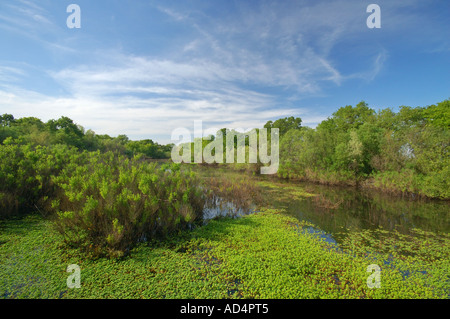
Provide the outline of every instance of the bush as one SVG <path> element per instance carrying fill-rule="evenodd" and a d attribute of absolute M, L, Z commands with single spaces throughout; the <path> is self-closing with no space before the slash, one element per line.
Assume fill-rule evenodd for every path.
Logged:
<path fill-rule="evenodd" d="M 6 139 L 0 147 L 0 218 L 4 218 L 21 215 L 37 209 L 42 212 L 46 212 L 50 211 L 50 203 L 55 195 L 56 187 L 52 180 L 52 176 L 58 175 L 62 168 L 66 166 L 69 161 L 75 161 L 75 158 L 81 156 L 75 149 L 64 145 L 55 145 L 50 147 L 14 144 L 13 139 Z"/>
<path fill-rule="evenodd" d="M 95 255 L 122 256 L 137 242 L 161 237 L 181 228 L 201 217 L 204 201 L 203 192 L 194 174 L 190 172 L 182 172 L 176 164 L 159 166 L 154 163 L 148 163 L 136 157 L 132 159 L 109 152 L 102 154 L 98 152 L 89 154 L 87 161 L 84 165 L 68 165 L 55 180 L 63 192 L 58 196 L 61 201 L 53 203 L 59 210 L 56 222 L 57 229 L 64 237 L 67 243 L 83 248 Z"/>
<path fill-rule="evenodd" d="M 30 155 L 29 150 L 25 147 L 17 145 L 5 145 L 0 147 L 0 196 L 1 218 L 10 217 L 19 214 L 23 209 L 35 199 L 37 190 L 37 183 L 34 177 L 34 169 L 35 163 L 34 159 L 26 155 Z"/>

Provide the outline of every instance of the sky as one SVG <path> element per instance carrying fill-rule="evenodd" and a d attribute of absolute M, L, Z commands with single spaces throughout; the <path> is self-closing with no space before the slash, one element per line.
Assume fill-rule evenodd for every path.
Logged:
<path fill-rule="evenodd" d="M 34 116 L 46 121 L 67 115 L 78 124 L 99 134 L 114 136 L 125 133 L 131 140 L 150 139 L 162 144 L 172 143 L 171 134 L 177 128 L 185 127 L 193 133 L 195 120 L 201 120 L 204 128 L 261 128 L 267 121 L 290 116 L 301 117 L 303 126 L 314 127 L 341 107 L 365 101 L 374 110 L 392 108 L 395 112 L 401 104 L 414 107 L 431 105 L 450 98 L 450 0 L 308 0 L 259 1 L 207 0 L 162 1 L 140 0 L 2 0 L 0 4 L 0 114 L 13 114 L 15 118 Z M 373 3 L 380 7 L 380 28 L 369 28 L 367 7 Z M 69 28 L 67 21 L 73 12 L 66 10 L 71 3 L 80 7 L 80 28 Z"/>

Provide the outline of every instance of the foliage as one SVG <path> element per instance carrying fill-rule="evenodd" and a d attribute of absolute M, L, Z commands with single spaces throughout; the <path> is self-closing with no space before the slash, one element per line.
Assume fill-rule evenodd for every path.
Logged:
<path fill-rule="evenodd" d="M 164 165 L 159 167 L 156 163 L 149 163 L 137 157 L 132 159 L 111 153 L 90 152 L 83 163 L 70 163 L 54 180 L 63 192 L 58 197 L 58 217 L 56 221 L 57 230 L 64 236 L 66 242 L 84 249 L 93 254 L 105 254 L 111 256 L 121 256 L 140 240 L 149 240 L 162 237 L 181 228 L 201 217 L 204 202 L 203 193 L 193 173 L 180 170 L 178 165 Z"/>
<path fill-rule="evenodd" d="M 435 198 L 448 199 L 450 186 L 450 157 L 448 151 L 450 136 L 448 117 L 450 106 L 450 101 L 446 100 L 437 104 L 426 107 L 399 106 L 399 111 L 395 112 L 388 108 L 377 111 L 371 109 L 363 100 L 354 107 L 350 105 L 340 108 L 330 117 L 318 124 L 315 129 L 301 126 L 302 120 L 291 116 L 266 123 L 263 128 L 279 128 L 279 151 L 280 161 L 277 176 L 284 178 L 306 180 L 327 184 L 340 184 L 379 188 L 386 191 Z M 258 175 L 262 164 L 258 155 L 255 163 L 250 161 L 250 152 L 254 150 L 247 135 L 233 130 L 221 129 L 216 135 L 194 141 L 190 145 L 190 161 L 196 163 L 194 151 L 202 152 L 219 138 L 223 141 L 223 167 Z M 245 163 L 238 163 L 238 154 L 234 151 L 234 163 L 226 163 L 227 152 L 226 145 L 226 138 L 230 133 L 233 137 L 235 151 L 240 145 L 245 146 Z M 255 129 L 259 140 L 260 129 Z"/>
<path fill-rule="evenodd" d="M 161 159 L 170 157 L 170 153 L 172 148 L 172 144 L 162 146 L 156 143 L 149 139 L 144 140 L 134 141 L 127 141 L 125 144 L 126 153 L 134 155 L 142 154 L 149 158 Z"/>
<path fill-rule="evenodd" d="M 111 151 L 125 154 L 130 157 L 141 154 L 149 158 L 160 159 L 166 159 L 170 157 L 171 144 L 167 145 L 161 145 L 149 139 L 137 141 L 130 141 L 126 135 L 119 135 L 115 138 L 108 135 L 97 135 L 93 130 L 85 130 L 82 126 L 77 124 L 70 118 L 63 116 L 56 120 L 52 119 L 44 123 L 40 119 L 33 117 L 27 117 L 16 119 L 10 114 L 0 115 L 0 144 L 9 137 L 15 140 L 16 143 L 46 146 L 58 144 L 62 144 L 75 147 L 80 150 L 94 151 L 99 150 L 103 152 Z"/>
<path fill-rule="evenodd" d="M 71 159 L 76 164 L 75 158 L 80 156 L 76 149 L 63 145 L 55 145 L 50 147 L 42 146 L 33 146 L 29 144 L 23 145 L 14 144 L 12 139 L 8 137 L 0 147 L 0 219 L 29 212 L 37 209 L 44 213 L 51 210 L 51 201 L 55 197 L 56 186 L 51 177 L 58 175 Z"/>
<path fill-rule="evenodd" d="M 110 152 L 81 152 L 76 148 L 61 144 L 46 146 L 14 143 L 14 139 L 8 138 L 0 148 L 0 218 L 9 218 L 35 211 L 55 219 L 57 229 L 63 234 L 67 243 L 80 247 L 91 253 L 118 256 L 127 252 L 129 248 L 143 238 L 149 239 L 164 236 L 200 218 L 204 203 L 204 192 L 194 174 L 188 171 L 180 171 L 179 165 L 161 165 L 149 162 L 138 156 L 131 159 L 124 155 Z"/>
<path fill-rule="evenodd" d="M 278 128 L 279 129 L 279 133 L 281 136 L 288 132 L 290 130 L 298 130 L 302 128 L 301 125 L 302 121 L 301 118 L 295 118 L 292 116 L 289 117 L 277 119 L 276 121 L 268 121 L 264 126 L 264 128 L 270 129 L 274 128 Z"/>
<path fill-rule="evenodd" d="M 302 179 L 331 184 L 360 184 L 393 192 L 411 193 L 427 197 L 449 199 L 450 179 L 450 157 L 448 151 L 450 136 L 448 117 L 450 110 L 450 101 L 446 100 L 436 105 L 416 108 L 401 106 L 397 113 L 387 108 L 375 113 L 365 102 L 361 102 L 355 107 L 348 105 L 339 109 L 329 118 L 323 121 L 314 129 L 292 130 L 283 135 L 280 144 L 280 167 L 277 175 L 284 178 Z"/>
<path fill-rule="evenodd" d="M 163 242 L 139 245 L 133 249 L 128 257 L 120 259 L 90 259 L 85 255 L 62 244 L 62 237 L 53 228 L 51 222 L 36 216 L 29 216 L 23 220 L 12 220 L 1 223 L 0 242 L 0 298 L 122 298 L 268 298 L 272 299 L 289 298 L 342 298 L 346 299 L 373 298 L 448 298 L 449 289 L 448 274 L 448 241 L 429 233 L 420 233 L 423 239 L 410 242 L 411 238 L 407 237 L 384 241 L 388 236 L 378 239 L 365 233 L 350 238 L 348 248 L 340 250 L 328 244 L 309 231 L 314 226 L 271 210 L 266 211 L 236 219 L 225 219 L 213 220 L 205 226 L 189 232 L 184 232 Z M 416 261 L 399 253 L 390 257 L 388 263 L 383 263 L 383 255 L 364 253 L 364 247 L 381 252 L 380 248 L 394 249 L 399 246 L 403 252 L 421 255 Z M 81 269 L 81 289 L 67 289 L 66 282 L 69 275 L 65 270 L 69 264 L 78 264 Z M 381 288 L 370 289 L 367 285 L 367 266 L 378 262 L 381 268 Z M 364 244 L 364 240 L 369 240 L 370 245 Z"/>

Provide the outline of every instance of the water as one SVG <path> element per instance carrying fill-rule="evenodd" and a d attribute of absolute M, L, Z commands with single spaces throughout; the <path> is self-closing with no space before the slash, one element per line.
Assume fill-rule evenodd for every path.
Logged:
<path fill-rule="evenodd" d="M 403 234 L 412 234 L 411 230 L 416 229 L 438 233 L 450 233 L 450 201 L 423 199 L 393 195 L 374 190 L 365 190 L 353 187 L 329 186 L 306 182 L 300 182 L 285 180 L 264 175 L 254 176 L 230 170 L 213 168 L 201 168 L 199 171 L 202 176 L 225 176 L 233 179 L 237 177 L 258 185 L 261 189 L 265 204 L 277 209 L 283 209 L 285 213 L 295 217 L 300 220 L 305 220 L 317 226 L 314 232 L 319 232 L 328 242 L 339 241 L 338 237 L 347 232 L 381 228 L 390 231 L 395 230 Z M 250 212 L 236 209 L 233 204 L 223 201 L 217 208 L 206 210 L 204 215 L 205 221 L 220 216 L 239 217 Z"/>
<path fill-rule="evenodd" d="M 266 187 L 264 195 L 274 207 L 284 209 L 286 213 L 299 219 L 308 221 L 316 225 L 323 231 L 330 234 L 339 233 L 349 229 L 353 230 L 372 229 L 381 227 L 387 230 L 395 230 L 407 234 L 413 228 L 440 233 L 448 233 L 450 229 L 450 201 L 415 199 L 391 195 L 373 190 L 363 190 L 352 187 L 327 186 L 303 182 L 294 182 L 266 179 L 267 183 L 275 183 L 276 188 Z M 315 196 L 289 196 L 296 188 L 300 192 L 305 192 Z M 283 195 L 285 188 L 288 195 Z"/>
<path fill-rule="evenodd" d="M 234 203 L 220 198 L 215 198 L 214 205 L 205 205 L 203 212 L 203 216 L 202 217 L 205 224 L 210 220 L 215 218 L 222 217 L 228 217 L 235 218 L 240 217 L 253 212 L 256 209 L 251 209 L 245 210 L 236 206 Z"/>

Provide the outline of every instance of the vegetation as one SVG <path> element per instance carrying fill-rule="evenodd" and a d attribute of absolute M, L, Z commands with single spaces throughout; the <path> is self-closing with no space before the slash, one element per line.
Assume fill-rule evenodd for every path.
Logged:
<path fill-rule="evenodd" d="M 63 234 L 66 241 L 94 252 L 120 256 L 142 237 L 151 238 L 157 236 L 163 236 L 200 217 L 203 209 L 203 193 L 193 174 L 186 172 L 181 172 L 178 165 L 170 164 L 159 166 L 155 163 L 148 163 L 137 157 L 129 159 L 121 154 L 93 152 L 79 152 L 75 149 L 62 145 L 47 147 L 24 145 L 5 145 L 0 148 L 1 168 L 0 177 L 4 182 L 0 185 L 1 213 L 4 218 L 35 210 L 56 218 L 57 229 Z"/>
<path fill-rule="evenodd" d="M 186 172 L 181 172 L 178 165 L 150 163 L 145 160 L 145 150 L 138 147 L 148 145 L 147 141 L 142 142 L 127 142 L 123 136 L 118 138 L 125 151 L 86 151 L 86 135 L 69 119 L 64 117 L 57 121 L 52 120 L 44 125 L 37 119 L 22 119 L 15 121 L 12 116 L 4 115 L 1 120 L 3 131 L 10 135 L 3 140 L 0 150 L 0 218 L 8 218 L 36 211 L 55 220 L 55 225 L 68 244 L 74 245 L 94 255 L 103 254 L 111 256 L 121 256 L 142 238 L 162 237 L 185 226 L 201 217 L 204 199 L 204 194 L 193 174 Z M 136 148 L 138 155 L 131 158 L 127 155 L 126 147 Z M 39 134 L 45 135 L 50 141 L 38 144 Z M 22 135 L 13 138 L 15 133 Z"/>
<path fill-rule="evenodd" d="M 73 247 L 77 247 L 89 255 L 98 256 L 120 257 L 127 253 L 137 242 L 161 238 L 202 221 L 204 208 L 220 209 L 229 202 L 235 205 L 231 209 L 241 209 L 248 211 L 256 197 L 251 185 L 221 178 L 209 179 L 200 181 L 195 174 L 188 169 L 181 170 L 178 164 L 148 162 L 142 154 L 130 158 L 119 152 L 86 151 L 67 144 L 36 145 L 7 137 L 0 148 L 0 218 L 9 218 L 26 214 L 35 211 L 53 220 L 56 228 L 63 236 L 65 243 Z"/>
<path fill-rule="evenodd" d="M 347 200 L 337 195 L 329 196 L 291 185 L 286 186 L 283 180 L 249 179 L 241 170 L 255 174 L 263 164 L 259 161 L 251 164 L 213 164 L 217 172 L 209 175 L 199 172 L 204 166 L 150 161 L 169 157 L 172 145 L 161 146 L 151 140 L 131 141 L 124 134 L 114 138 L 87 131 L 65 116 L 45 123 L 35 117 L 16 119 L 5 113 L 0 120 L 0 297 L 7 298 L 326 298 L 449 298 L 448 270 L 449 235 L 414 229 L 408 234 L 381 229 L 346 231 L 338 247 L 321 239 L 317 225 L 282 214 L 284 205 L 302 201 L 339 214 Z M 441 199 L 450 199 L 449 113 L 450 100 L 427 107 L 401 107 L 398 114 L 388 109 L 375 112 L 365 102 L 341 108 L 314 129 L 302 127 L 300 118 L 289 117 L 266 123 L 266 129 L 279 128 L 280 166 L 278 176 L 286 179 L 307 180 L 328 184 L 356 185 Z M 67 264 L 79 264 L 83 272 L 83 289 L 68 289 L 65 283 Z M 382 287 L 374 290 L 367 287 L 367 266 L 374 263 L 382 266 Z M 243 141 L 247 160 L 252 146 L 248 138 L 241 139 L 236 132 L 223 129 L 218 136 L 235 135 L 234 146 Z M 216 137 L 201 140 L 202 150 Z M 269 201 L 263 190 L 276 197 L 277 201 Z M 239 215 L 243 218 L 212 218 Z"/>
<path fill-rule="evenodd" d="M 149 158 L 159 159 L 170 158 L 171 144 L 167 145 L 161 145 L 150 140 L 130 141 L 126 135 L 120 135 L 111 138 L 108 134 L 98 135 L 91 130 L 86 130 L 81 126 L 74 123 L 72 119 L 64 116 L 57 120 L 52 119 L 45 123 L 39 119 L 34 117 L 27 117 L 16 119 L 10 114 L 0 115 L 0 144 L 5 141 L 13 141 L 17 144 L 26 144 L 46 146 L 61 144 L 75 147 L 80 150 L 94 151 L 98 150 L 104 152 L 111 151 L 120 153 L 130 157 L 141 154 Z"/>
<path fill-rule="evenodd" d="M 449 154 L 450 124 L 448 115 L 450 111 L 450 99 L 434 105 L 414 108 L 402 106 L 397 114 L 387 108 L 376 112 L 368 107 L 363 101 L 355 107 L 350 106 L 342 107 L 329 118 L 318 125 L 316 129 L 305 128 L 290 130 L 282 137 L 280 144 L 280 168 L 277 175 L 287 178 L 304 179 L 333 184 L 356 184 L 403 193 L 410 193 L 429 197 L 446 199 L 450 197 L 450 158 Z"/>
<path fill-rule="evenodd" d="M 120 259 L 89 258 L 78 250 L 68 249 L 63 243 L 61 235 L 53 229 L 51 222 L 36 216 L 29 216 L 22 220 L 9 220 L 1 223 L 0 244 L 0 297 L 5 298 L 448 298 L 449 288 L 448 277 L 448 237 L 443 238 L 426 233 L 427 241 L 421 244 L 404 237 L 389 241 L 386 246 L 371 247 L 383 253 L 382 247 L 392 249 L 394 244 L 421 255 L 420 259 L 408 258 L 401 260 L 396 255 L 388 257 L 389 263 L 383 263 L 384 254 L 364 254 L 364 249 L 370 246 L 364 241 L 373 237 L 366 233 L 356 234 L 348 242 L 353 250 L 340 250 L 325 242 L 309 231 L 312 225 L 272 210 L 266 211 L 236 219 L 226 219 L 212 220 L 205 226 L 189 231 L 185 231 L 162 242 L 142 243 L 132 249 L 128 256 Z M 66 282 L 69 275 L 65 270 L 69 264 L 78 264 L 81 270 L 81 289 L 67 289 Z M 377 262 L 381 267 L 381 288 L 369 288 L 367 266 Z M 370 245 L 379 245 L 372 239 Z"/>
<path fill-rule="evenodd" d="M 397 113 L 388 108 L 377 111 L 372 109 L 363 101 L 354 106 L 349 105 L 340 108 L 330 117 L 322 122 L 314 129 L 301 126 L 302 120 L 291 116 L 267 122 L 263 127 L 269 131 L 273 128 L 279 129 L 280 163 L 277 175 L 282 178 L 312 181 L 327 184 L 353 185 L 379 189 L 400 194 L 412 194 L 425 197 L 445 199 L 450 199 L 450 156 L 448 151 L 450 138 L 450 100 L 446 100 L 435 105 L 414 108 L 401 105 Z M 249 154 L 253 145 L 247 135 L 233 130 L 221 129 L 216 136 L 209 136 L 198 142 L 203 150 L 217 138 L 223 139 L 223 159 L 220 165 L 236 170 L 249 172 L 253 174 L 259 173 L 262 165 L 259 155 L 256 163 L 249 162 Z M 236 152 L 234 163 L 226 163 L 226 138 L 229 133 L 233 135 L 235 149 L 241 139 L 245 144 L 245 164 L 238 164 Z M 196 142 L 191 143 L 191 162 L 194 162 L 194 151 Z M 260 130 L 256 129 L 258 140 Z M 268 135 L 270 147 L 270 133 Z"/>
<path fill-rule="evenodd" d="M 110 153 L 102 154 L 90 153 L 85 165 L 69 164 L 55 181 L 63 191 L 63 195 L 58 197 L 56 205 L 58 210 L 56 224 L 57 228 L 67 243 L 83 248 L 89 253 L 121 256 L 139 241 L 163 237 L 170 233 L 183 228 L 189 223 L 201 218 L 204 204 L 204 196 L 194 175 L 189 172 L 181 172 L 177 165 L 165 165 L 161 167 L 141 161 L 137 157 L 130 160 Z"/>

